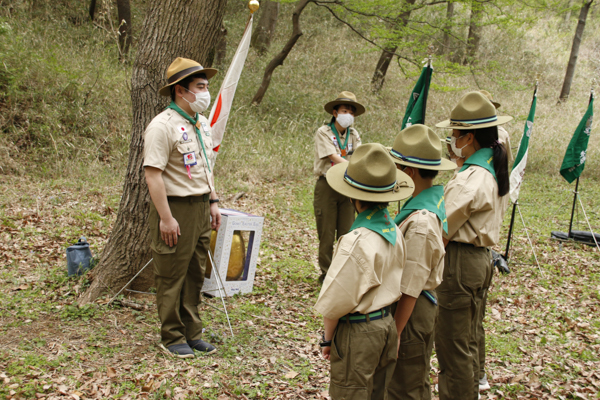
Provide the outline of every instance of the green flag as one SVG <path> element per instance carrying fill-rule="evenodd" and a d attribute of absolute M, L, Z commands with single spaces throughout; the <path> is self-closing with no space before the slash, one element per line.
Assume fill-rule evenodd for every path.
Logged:
<path fill-rule="evenodd" d="M 561 175 L 570 183 L 571 183 L 578 178 L 584 169 L 585 165 L 587 148 L 592 126 L 593 116 L 593 105 L 594 95 L 593 89 L 590 98 L 588 108 L 577 128 L 567 148 L 560 170 Z"/>
<path fill-rule="evenodd" d="M 525 126 L 523 135 L 520 142 L 516 158 L 514 162 L 512 171 L 510 175 L 510 197 L 513 203 L 515 203 L 519 196 L 520 187 L 522 183 L 528 156 L 528 147 L 533 128 L 537 99 L 537 84 L 536 84 L 529 114 Z"/>
<path fill-rule="evenodd" d="M 402 123 L 401 130 L 414 124 L 425 124 L 425 119 L 427 98 L 433 69 L 430 60 L 422 71 L 418 81 L 412 91 L 408 103 Z"/>

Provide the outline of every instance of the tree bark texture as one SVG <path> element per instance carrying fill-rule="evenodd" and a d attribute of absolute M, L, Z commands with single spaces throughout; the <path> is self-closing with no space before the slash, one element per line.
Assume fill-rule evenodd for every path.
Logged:
<path fill-rule="evenodd" d="M 163 110 L 169 100 L 159 95 L 158 90 L 166 84 L 166 71 L 169 64 L 177 57 L 185 57 L 204 63 L 209 51 L 214 47 L 218 39 L 227 0 L 156 0 L 148 3 L 149 8 L 142 28 L 136 57 L 133 67 L 131 85 L 131 96 L 133 113 L 131 138 L 128 163 L 119 210 L 110 238 L 102 253 L 99 264 L 90 273 L 91 285 L 79 300 L 79 304 L 85 304 L 95 300 L 100 294 L 108 290 L 112 295 L 122 288 L 151 258 L 149 243 L 149 228 L 147 224 L 150 197 L 146 185 L 143 168 L 143 132 L 152 119 Z M 152 283 L 152 264 L 146 270 Z M 147 287 L 135 286 L 139 289 L 147 289 Z"/>
<path fill-rule="evenodd" d="M 215 64 L 217 68 L 221 69 L 225 67 L 225 63 L 227 46 L 227 34 L 228 32 L 223 23 L 220 29 L 220 36 L 216 46 Z"/>
<path fill-rule="evenodd" d="M 128 57 L 129 50 L 132 40 L 132 26 L 130 6 L 130 0 L 117 0 L 117 6 L 119 27 L 118 31 L 119 35 L 119 56 L 121 60 L 127 59 Z"/>
<path fill-rule="evenodd" d="M 589 10 L 594 0 L 584 0 L 579 16 L 578 23 L 573 41 L 565 77 L 559 98 L 559 102 L 567 100 L 570 93 L 570 89 L 574 75 L 580 46 L 586 22 Z"/>
<path fill-rule="evenodd" d="M 273 72 L 278 66 L 282 65 L 288 55 L 291 51 L 298 40 L 303 34 L 300 27 L 300 16 L 305 7 L 314 0 L 300 0 L 297 5 L 293 13 L 292 18 L 293 25 L 292 34 L 290 38 L 284 47 L 271 61 L 266 68 L 261 85 L 253 98 L 251 103 L 258 106 L 261 102 L 270 84 Z"/>
<path fill-rule="evenodd" d="M 251 46 L 256 49 L 259 54 L 263 54 L 268 51 L 275 31 L 279 8 L 279 3 L 268 0 L 264 0 L 262 3 L 262 11 L 257 26 L 256 26 L 251 38 Z"/>
<path fill-rule="evenodd" d="M 466 53 L 463 61 L 463 65 L 472 64 L 476 62 L 477 53 L 478 54 L 482 28 L 481 24 L 483 8 L 483 4 L 478 0 L 471 0 L 471 12 L 469 29 L 467 41 Z"/>
<path fill-rule="evenodd" d="M 448 2 L 447 4 L 446 17 L 443 29 L 444 33 L 443 32 L 442 42 L 440 47 L 437 52 L 438 55 L 442 55 L 447 54 L 450 46 L 451 35 L 450 35 L 452 27 L 452 21 L 454 14 L 454 2 Z"/>
<path fill-rule="evenodd" d="M 389 66 L 398 47 L 399 46 L 385 46 L 379 59 L 371 81 L 373 92 L 378 93 L 383 86 Z M 394 28 L 395 30 L 398 26 L 405 27 L 408 23 L 412 11 L 409 7 L 407 10 L 401 13 L 398 20 L 398 25 Z M 417 0 L 405 0 L 405 4 L 410 5 L 414 5 Z"/>

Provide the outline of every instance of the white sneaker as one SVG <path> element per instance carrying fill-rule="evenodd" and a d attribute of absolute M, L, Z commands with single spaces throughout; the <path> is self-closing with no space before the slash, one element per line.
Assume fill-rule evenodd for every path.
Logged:
<path fill-rule="evenodd" d="M 484 377 L 479 380 L 479 391 L 483 391 L 491 389 L 487 378 L 487 374 L 484 374 Z"/>

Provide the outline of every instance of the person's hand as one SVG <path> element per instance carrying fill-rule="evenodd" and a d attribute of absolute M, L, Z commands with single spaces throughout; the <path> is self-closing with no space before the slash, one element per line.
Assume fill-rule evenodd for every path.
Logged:
<path fill-rule="evenodd" d="M 160 225 L 161 237 L 164 242 L 170 247 L 172 247 L 177 244 L 178 236 L 181 235 L 180 230 L 179 224 L 178 224 L 177 220 L 172 217 L 170 219 L 162 220 L 161 218 Z"/>
<path fill-rule="evenodd" d="M 218 231 L 221 225 L 221 214 L 218 207 L 218 203 L 214 203 L 210 205 L 211 224 L 211 228 Z"/>
<path fill-rule="evenodd" d="M 327 346 L 322 348 L 322 353 L 323 357 L 327 360 L 331 360 L 330 359 L 331 346 Z"/>

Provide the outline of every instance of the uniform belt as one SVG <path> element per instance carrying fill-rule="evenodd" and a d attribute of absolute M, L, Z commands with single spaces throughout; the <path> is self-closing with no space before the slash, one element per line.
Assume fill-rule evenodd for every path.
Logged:
<path fill-rule="evenodd" d="M 173 202 L 187 202 L 191 203 L 198 202 L 205 202 L 209 201 L 210 197 L 210 193 L 205 194 L 197 196 L 188 196 L 184 197 L 172 196 L 167 196 L 168 201 Z"/>
<path fill-rule="evenodd" d="M 366 314 L 356 313 L 348 314 L 340 319 L 340 321 L 346 321 L 352 323 L 358 323 L 367 322 L 384 318 L 391 314 L 391 310 L 390 306 L 387 306 L 379 310 Z"/>
<path fill-rule="evenodd" d="M 449 243 L 454 243 L 460 245 L 468 247 L 476 247 L 473 244 L 460 242 L 452 241 Z"/>

